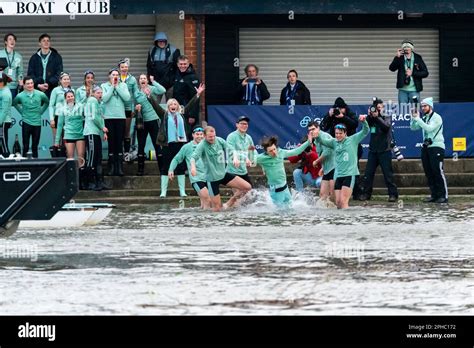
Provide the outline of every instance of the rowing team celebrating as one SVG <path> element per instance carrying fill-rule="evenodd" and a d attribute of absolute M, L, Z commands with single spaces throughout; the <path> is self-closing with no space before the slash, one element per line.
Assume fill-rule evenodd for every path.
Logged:
<path fill-rule="evenodd" d="M 335 126 L 335 138 L 320 130 L 318 122 L 311 122 L 308 126 L 308 140 L 298 147 L 291 150 L 282 149 L 278 147 L 278 139 L 274 136 L 264 138 L 261 144 L 264 150 L 262 154 L 257 153 L 252 138 L 247 133 L 250 120 L 247 116 L 240 116 L 236 123 L 236 131 L 229 134 L 226 140 L 217 136 L 215 128 L 211 126 L 194 128 L 192 133 L 193 141 L 184 145 L 172 160 L 168 173 L 168 178 L 173 181 L 175 168 L 182 162 L 186 162 L 191 183 L 201 199 L 201 208 L 216 211 L 233 207 L 241 203 L 246 195 L 252 188 L 252 182 L 247 168 L 251 166 L 260 165 L 266 176 L 271 199 L 278 208 L 286 208 L 292 204 L 292 197 L 288 187 L 284 164 L 284 160 L 291 156 L 296 156 L 302 153 L 309 146 L 315 145 L 322 165 L 323 176 L 321 185 L 320 196 L 321 200 L 333 200 L 339 209 L 348 208 L 356 177 L 359 173 L 357 162 L 357 155 L 358 145 L 369 132 L 369 126 L 366 120 L 367 115 L 360 115 L 359 120 L 363 125 L 362 130 L 351 136 L 347 136 L 347 130 L 343 124 Z M 233 189 L 233 195 L 226 204 L 222 205 L 219 188 L 223 185 Z"/>

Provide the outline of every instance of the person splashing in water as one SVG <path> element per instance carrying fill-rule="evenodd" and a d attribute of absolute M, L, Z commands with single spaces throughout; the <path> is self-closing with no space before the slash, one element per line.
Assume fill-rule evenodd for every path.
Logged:
<path fill-rule="evenodd" d="M 191 174 L 194 178 L 197 174 L 196 163 L 201 158 L 206 169 L 206 178 L 213 211 L 220 211 L 222 208 L 221 198 L 219 188 L 221 184 L 237 190 L 226 204 L 226 208 L 230 208 L 234 206 L 238 200 L 244 196 L 247 192 L 251 190 L 251 185 L 243 179 L 233 174 L 227 173 L 226 161 L 231 159 L 226 158 L 226 154 L 233 154 L 232 160 L 235 167 L 239 168 L 240 162 L 236 152 L 224 139 L 217 137 L 214 127 L 208 125 L 204 130 L 204 138 L 195 149 L 191 159 Z"/>

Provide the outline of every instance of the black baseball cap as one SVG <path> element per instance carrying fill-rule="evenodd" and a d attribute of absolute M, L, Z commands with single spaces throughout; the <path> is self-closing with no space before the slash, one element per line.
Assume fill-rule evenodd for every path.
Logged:
<path fill-rule="evenodd" d="M 237 120 L 236 124 L 237 123 L 238 123 L 242 121 L 245 121 L 250 122 L 250 121 L 249 117 L 245 116 L 240 116 Z"/>

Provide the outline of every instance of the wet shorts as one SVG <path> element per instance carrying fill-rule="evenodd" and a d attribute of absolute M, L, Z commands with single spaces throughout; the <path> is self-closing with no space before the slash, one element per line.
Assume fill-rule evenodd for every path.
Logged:
<path fill-rule="evenodd" d="M 251 178 L 249 175 L 250 174 L 241 175 L 239 174 L 235 175 L 241 178 L 247 182 L 252 186 L 253 186 Z"/>
<path fill-rule="evenodd" d="M 324 175 L 323 174 L 322 180 L 329 181 L 334 179 L 334 177 L 335 169 L 332 170 L 328 173 Z"/>
<path fill-rule="evenodd" d="M 341 190 L 343 186 L 349 187 L 349 188 L 353 189 L 354 187 L 356 177 L 354 176 L 346 176 L 344 177 L 340 177 L 336 179 L 335 184 L 335 190 Z"/>
<path fill-rule="evenodd" d="M 209 195 L 212 197 L 220 195 L 219 186 L 222 185 L 226 185 L 236 177 L 236 175 L 228 173 L 226 173 L 224 177 L 220 180 L 211 182 L 207 182 L 207 186 L 209 191 Z"/>
<path fill-rule="evenodd" d="M 203 188 L 207 188 L 207 183 L 203 181 L 197 181 L 199 182 L 192 183 L 192 186 L 197 193 L 199 194 L 200 192 Z"/>

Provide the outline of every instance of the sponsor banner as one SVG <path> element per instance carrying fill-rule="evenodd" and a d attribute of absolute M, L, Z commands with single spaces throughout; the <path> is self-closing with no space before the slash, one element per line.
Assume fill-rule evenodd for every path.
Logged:
<path fill-rule="evenodd" d="M 214 106 L 208 106 L 208 123 L 216 128 L 218 136 L 225 138 L 231 132 L 235 130 L 235 122 L 239 116 L 246 115 L 251 119 L 249 133 L 257 145 L 264 136 L 273 135 L 278 135 L 280 147 L 290 149 L 295 147 L 306 133 L 307 124 L 312 120 L 321 121 L 331 106 L 325 105 L 287 107 L 287 106 Z M 434 106 L 435 111 L 443 117 L 443 132 L 446 148 L 446 157 L 474 157 L 474 103 L 441 103 Z M 394 105 L 386 105 L 387 114 L 392 115 L 392 122 L 396 143 L 405 158 L 419 158 L 423 140 L 422 131 L 410 131 L 410 114 L 406 112 L 399 112 Z M 349 106 L 356 115 L 367 114 L 368 105 Z M 364 149 L 364 158 L 367 158 L 370 133 L 361 143 Z M 257 146 L 260 152 L 261 147 Z"/>

